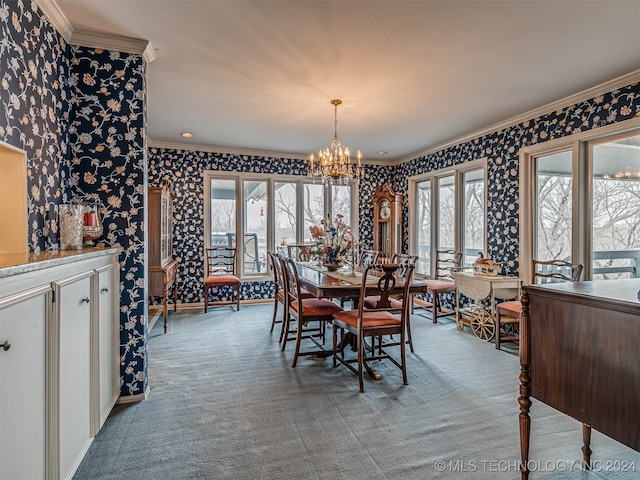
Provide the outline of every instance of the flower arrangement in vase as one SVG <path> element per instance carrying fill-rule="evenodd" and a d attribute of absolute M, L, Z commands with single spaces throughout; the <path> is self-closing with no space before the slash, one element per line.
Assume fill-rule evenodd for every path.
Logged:
<path fill-rule="evenodd" d="M 353 237 L 351 227 L 343 222 L 343 215 L 337 215 L 335 220 L 332 224 L 330 219 L 323 219 L 320 226 L 314 226 L 310 227 L 311 236 L 315 244 L 313 252 L 329 271 L 334 271 L 341 267 L 350 259 L 353 261 Z"/>

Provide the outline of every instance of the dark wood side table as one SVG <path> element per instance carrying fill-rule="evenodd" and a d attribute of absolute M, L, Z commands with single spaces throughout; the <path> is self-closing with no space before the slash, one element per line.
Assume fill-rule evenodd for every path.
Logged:
<path fill-rule="evenodd" d="M 640 452 L 640 362 L 638 358 L 638 342 L 640 338 L 640 302 L 638 298 L 640 279 L 604 281 L 567 283 L 523 287 L 520 326 L 520 409 L 521 479 L 528 479 L 531 397 L 535 398 L 583 423 L 583 460 L 585 468 L 589 468 L 591 460 L 590 437 L 592 428 Z"/>
<path fill-rule="evenodd" d="M 175 313 L 177 305 L 177 281 L 178 263 L 175 259 L 168 262 L 165 267 L 159 266 L 149 266 L 149 274 L 150 282 L 149 287 L 150 295 L 158 296 L 162 296 L 163 300 L 163 310 L 164 332 L 165 334 L 167 331 L 168 306 L 167 304 L 170 292 L 173 291 L 173 308 Z"/>

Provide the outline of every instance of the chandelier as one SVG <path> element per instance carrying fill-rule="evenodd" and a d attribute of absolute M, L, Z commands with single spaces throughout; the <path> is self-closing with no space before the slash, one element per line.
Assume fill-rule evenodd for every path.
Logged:
<path fill-rule="evenodd" d="M 320 178 L 325 186 L 340 184 L 346 184 L 353 178 L 357 179 L 363 174 L 362 159 L 360 151 L 357 152 L 357 164 L 352 164 L 349 149 L 345 146 L 343 146 L 337 136 L 337 107 L 343 102 L 339 99 L 335 99 L 330 102 L 334 107 L 334 137 L 329 148 L 326 146 L 318 152 L 318 158 L 316 159 L 313 153 L 310 157 L 310 163 L 309 174 L 313 179 Z"/>

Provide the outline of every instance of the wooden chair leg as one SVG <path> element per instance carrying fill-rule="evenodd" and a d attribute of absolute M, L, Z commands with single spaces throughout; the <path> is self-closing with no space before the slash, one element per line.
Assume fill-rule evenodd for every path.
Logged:
<path fill-rule="evenodd" d="M 407 338 L 410 348 L 411 353 L 415 353 L 414 352 L 412 341 L 411 328 L 410 319 L 410 315 L 408 315 L 407 318 L 407 323 L 406 330 Z"/>
<path fill-rule="evenodd" d="M 496 311 L 495 324 L 495 348 L 499 350 L 501 345 L 500 331 L 501 325 L 501 316 L 499 311 Z"/>
<path fill-rule="evenodd" d="M 432 295 L 432 320 L 434 324 L 437 324 L 437 312 L 439 308 L 439 296 L 435 291 Z"/>
<path fill-rule="evenodd" d="M 282 346 L 281 350 L 284 351 L 287 343 L 290 331 L 291 325 L 291 319 L 289 315 L 287 314 L 284 321 L 283 320 L 282 342 Z"/>
<path fill-rule="evenodd" d="M 337 331 L 338 327 L 334 324 L 333 326 L 332 343 L 333 349 L 332 347 L 333 354 L 333 358 L 332 356 L 333 361 L 332 365 L 334 369 L 337 365 Z"/>
<path fill-rule="evenodd" d="M 400 347 L 401 351 L 401 361 L 402 369 L 403 381 L 404 385 L 408 385 L 407 373 L 406 368 L 406 344 L 405 340 L 404 335 L 401 334 L 401 343 Z"/>
<path fill-rule="evenodd" d="M 208 301 L 208 288 L 206 285 L 204 288 L 204 313 L 207 313 Z"/>
<path fill-rule="evenodd" d="M 240 307 L 240 285 L 238 285 L 237 288 L 237 311 L 239 311 Z"/>
<path fill-rule="evenodd" d="M 276 298 L 274 298 L 274 309 L 273 316 L 271 324 L 270 333 L 272 333 L 274 329 L 276 322 L 278 306 L 277 294 L 276 293 Z"/>
<path fill-rule="evenodd" d="M 286 332 L 288 328 L 289 319 L 289 315 L 288 306 L 285 302 L 285 304 L 283 304 L 283 310 L 282 326 L 280 334 L 279 343 L 283 343 L 283 339 L 286 335 Z M 284 346 L 283 349 L 284 351 Z"/>
<path fill-rule="evenodd" d="M 297 331 L 296 342 L 293 360 L 292 364 L 292 368 L 296 368 L 297 360 L 299 355 L 302 339 L 302 331 L 303 329 L 301 323 L 297 320 L 296 319 L 297 325 Z"/>
<path fill-rule="evenodd" d="M 359 390 L 361 394 L 364 392 L 363 377 L 364 361 L 363 357 L 364 355 L 364 347 L 363 342 L 361 337 L 358 337 L 357 342 L 358 358 L 357 356 L 358 364 Z"/>

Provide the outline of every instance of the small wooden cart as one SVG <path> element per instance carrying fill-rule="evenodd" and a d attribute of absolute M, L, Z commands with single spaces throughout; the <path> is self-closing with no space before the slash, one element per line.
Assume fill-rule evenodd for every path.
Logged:
<path fill-rule="evenodd" d="M 453 276 L 456 286 L 456 303 L 455 307 L 457 328 L 461 331 L 466 323 L 470 326 L 475 336 L 483 340 L 491 341 L 495 334 L 495 313 L 496 299 L 504 300 L 518 298 L 522 281 L 517 276 L 498 276 L 481 275 L 465 272 L 453 272 Z M 460 308 L 460 297 L 461 293 L 476 302 L 464 308 Z"/>

